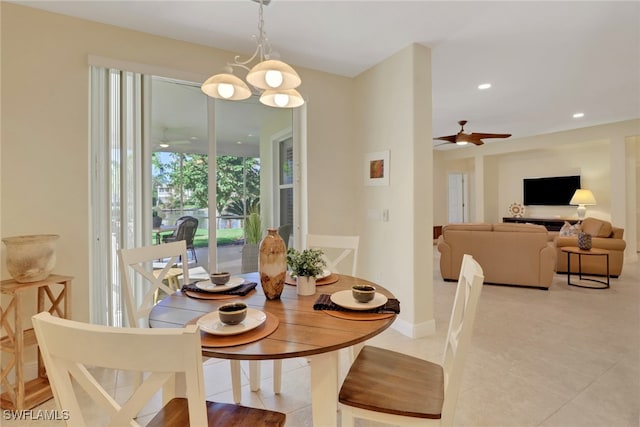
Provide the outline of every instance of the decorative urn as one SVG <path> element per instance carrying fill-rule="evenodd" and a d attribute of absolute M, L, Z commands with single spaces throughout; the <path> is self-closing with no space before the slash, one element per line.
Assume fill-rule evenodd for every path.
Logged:
<path fill-rule="evenodd" d="M 268 233 L 261 241 L 259 249 L 259 266 L 260 282 L 266 297 L 269 299 L 279 299 L 284 288 L 285 279 L 287 267 L 286 248 L 284 241 L 278 233 L 278 229 L 274 228 L 268 228 Z"/>
<path fill-rule="evenodd" d="M 56 242 L 60 236 L 52 234 L 43 234 L 39 235 L 28 235 L 8 237 L 2 239 L 6 247 L 6 263 L 9 274 L 19 283 L 27 283 L 40 281 L 46 279 L 53 270 L 56 262 Z"/>

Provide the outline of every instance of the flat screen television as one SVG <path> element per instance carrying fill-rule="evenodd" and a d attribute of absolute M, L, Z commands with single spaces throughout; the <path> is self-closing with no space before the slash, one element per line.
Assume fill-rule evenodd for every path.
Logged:
<path fill-rule="evenodd" d="M 536 178 L 527 178 L 523 179 L 523 205 L 534 205 L 555 206 L 568 205 L 573 195 L 577 189 L 581 188 L 580 175 L 576 176 L 564 176 Z"/>

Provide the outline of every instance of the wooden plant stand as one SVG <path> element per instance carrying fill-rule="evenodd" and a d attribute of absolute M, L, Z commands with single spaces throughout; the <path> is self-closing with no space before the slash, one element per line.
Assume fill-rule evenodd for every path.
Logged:
<path fill-rule="evenodd" d="M 32 327 L 25 329 L 23 323 L 25 314 L 24 305 L 25 292 L 37 288 L 37 312 L 48 311 L 53 315 L 63 318 L 70 318 L 71 291 L 70 286 L 73 277 L 52 274 L 43 281 L 28 283 L 19 283 L 12 279 L 0 282 L 0 292 L 11 297 L 5 309 L 0 308 L 2 331 L 2 337 L 0 341 L 0 350 L 3 354 L 2 359 L 1 382 L 4 392 L 0 397 L 0 408 L 14 410 L 25 410 L 30 409 L 50 399 L 52 395 L 42 359 L 38 350 L 38 376 L 34 379 L 26 380 L 24 365 L 25 349 L 38 344 Z"/>

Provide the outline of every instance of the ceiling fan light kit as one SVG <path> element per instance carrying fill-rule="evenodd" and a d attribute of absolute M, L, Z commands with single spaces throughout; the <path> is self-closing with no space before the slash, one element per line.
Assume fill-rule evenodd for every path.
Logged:
<path fill-rule="evenodd" d="M 511 136 L 511 134 L 483 133 L 464 133 L 464 126 L 467 122 L 466 120 L 462 120 L 457 123 L 461 126 L 461 130 L 457 134 L 433 138 L 436 140 L 441 140 L 445 141 L 449 143 L 454 143 L 458 145 L 466 145 L 469 143 L 476 145 L 483 145 L 484 143 L 481 139 L 494 138 L 507 138 Z"/>
<path fill-rule="evenodd" d="M 240 61 L 239 56 L 234 57 L 234 62 L 228 63 L 225 72 L 212 76 L 202 84 L 201 90 L 210 97 L 228 100 L 243 100 L 249 98 L 254 93 L 244 81 L 232 74 L 234 68 L 241 68 L 247 71 L 246 80 L 260 95 L 260 102 L 271 107 L 282 108 L 291 108 L 298 107 L 304 104 L 304 100 L 299 92 L 294 89 L 301 84 L 301 79 L 296 71 L 291 66 L 280 60 L 270 59 L 272 49 L 264 31 L 263 6 L 268 5 L 271 0 L 251 0 L 260 4 L 259 11 L 259 22 L 258 26 L 259 34 L 256 40 L 257 46 L 253 55 L 247 61 Z M 249 64 L 257 58 L 258 63 L 249 69 Z"/>

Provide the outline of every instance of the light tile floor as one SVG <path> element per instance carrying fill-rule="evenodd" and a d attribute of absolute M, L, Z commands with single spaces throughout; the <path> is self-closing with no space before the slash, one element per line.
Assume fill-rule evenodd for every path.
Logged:
<path fill-rule="evenodd" d="M 557 275 L 549 291 L 514 287 L 485 286 L 481 297 L 471 349 L 468 357 L 455 419 L 455 426 L 627 427 L 640 426 L 640 263 L 625 264 L 621 278 L 612 279 L 612 288 L 607 290 L 592 290 L 566 286 L 566 276 Z M 248 382 L 248 364 L 243 364 L 243 404 L 282 411 L 287 414 L 287 426 L 296 427 L 311 426 L 311 417 L 308 363 L 304 358 L 284 361 L 282 393 L 276 396 L 272 391 L 271 363 L 262 363 L 262 386 L 259 392 L 250 392 Z M 371 344 L 402 351 L 437 362 L 441 356 L 455 287 L 454 283 L 441 281 L 438 269 L 438 254 L 434 247 L 434 273 L 436 334 L 425 338 L 411 339 L 391 329 L 371 340 Z M 204 370 L 208 400 L 232 402 L 228 362 L 211 359 L 205 362 Z M 130 390 L 131 380 L 124 374 L 105 373 L 101 379 L 120 395 Z M 3 427 L 24 426 L 63 425 L 59 422 L 29 421 L 9 421 L 4 418 L 1 423 Z M 159 406 L 159 400 L 148 406 L 140 420 L 144 424 Z M 54 409 L 54 401 L 50 400 L 36 409 Z M 380 425 L 361 421 L 359 427 L 371 427 Z M 96 424 L 100 416 L 96 414 L 90 417 Z"/>

